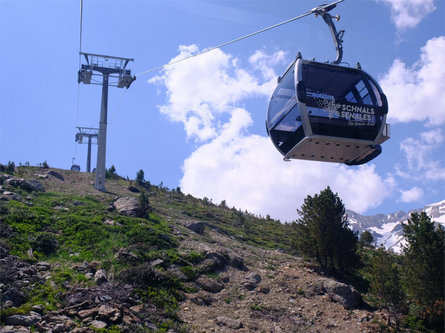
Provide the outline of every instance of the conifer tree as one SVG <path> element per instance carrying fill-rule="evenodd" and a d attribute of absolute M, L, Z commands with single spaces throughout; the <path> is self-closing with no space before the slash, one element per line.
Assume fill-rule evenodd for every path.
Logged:
<path fill-rule="evenodd" d="M 445 231 L 442 226 L 434 224 L 424 211 L 421 214 L 413 213 L 407 223 L 402 225 L 405 238 L 407 243 L 403 248 L 404 257 L 403 264 L 403 286 L 412 304 L 420 310 L 420 317 L 424 319 L 425 323 L 429 328 L 438 329 L 443 332 L 444 328 L 444 262 L 444 245 Z"/>
<path fill-rule="evenodd" d="M 393 254 L 388 253 L 382 246 L 375 251 L 371 260 L 367 275 L 370 283 L 370 294 L 379 308 L 387 311 L 388 315 L 388 325 L 391 321 L 391 317 L 395 319 L 397 326 L 398 322 L 398 314 L 404 303 L 404 295 L 401 289 L 399 274 L 399 270 L 396 264 L 396 260 Z"/>
<path fill-rule="evenodd" d="M 142 216 L 147 218 L 149 217 L 149 213 L 151 213 L 152 209 L 152 208 L 150 205 L 150 203 L 148 197 L 145 193 L 144 191 L 141 191 L 139 198 L 139 202 L 141 206 Z"/>
<path fill-rule="evenodd" d="M 357 267 L 359 263 L 359 258 L 356 252 L 358 240 L 357 235 L 348 228 L 347 218 L 345 215 L 345 208 L 340 198 L 328 187 L 313 197 L 309 196 L 304 200 L 301 210 L 297 210 L 300 216 L 295 225 L 297 233 L 295 243 L 297 250 L 301 253 L 317 260 L 323 270 L 329 273 L 333 273 L 338 270 L 343 271 L 347 271 Z"/>
<path fill-rule="evenodd" d="M 144 186 L 145 183 L 144 172 L 141 168 L 137 173 L 136 177 L 135 182 L 137 185 Z"/>
<path fill-rule="evenodd" d="M 114 165 L 113 165 L 108 169 L 106 171 L 106 178 L 109 179 L 113 178 L 117 178 L 117 176 L 116 169 Z"/>
<path fill-rule="evenodd" d="M 365 230 L 360 236 L 360 240 L 359 242 L 361 246 L 370 247 L 372 247 L 374 242 L 374 238 L 371 233 L 367 230 Z"/>

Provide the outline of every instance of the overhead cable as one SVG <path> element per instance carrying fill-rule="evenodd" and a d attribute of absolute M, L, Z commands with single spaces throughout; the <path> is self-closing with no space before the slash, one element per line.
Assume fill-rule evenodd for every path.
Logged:
<path fill-rule="evenodd" d="M 322 8 L 335 5 L 345 0 L 338 0 L 327 5 L 323 5 L 319 7 L 313 9 L 305 13 L 295 17 L 260 30 L 254 32 L 249 34 L 232 40 L 219 45 L 181 59 L 176 60 L 160 66 L 144 71 L 135 75 L 136 77 L 156 71 L 168 66 L 170 66 L 200 55 L 207 53 L 216 49 L 218 49 L 245 39 L 264 32 L 275 28 L 280 26 L 297 20 L 317 12 Z"/>

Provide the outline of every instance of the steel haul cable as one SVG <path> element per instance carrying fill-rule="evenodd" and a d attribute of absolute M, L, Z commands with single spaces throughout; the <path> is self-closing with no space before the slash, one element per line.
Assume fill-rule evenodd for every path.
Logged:
<path fill-rule="evenodd" d="M 297 20 L 317 12 L 313 9 L 305 13 L 295 17 L 260 30 L 254 32 L 244 36 L 237 38 L 214 47 L 208 49 L 203 51 L 169 63 L 147 70 L 142 72 L 135 75 L 137 77 L 155 71 L 159 70 L 165 67 L 173 65 L 189 59 L 209 52 L 226 46 L 256 35 L 283 25 Z M 339 0 L 326 5 L 321 6 L 326 7 L 332 6 L 344 1 L 345 0 Z"/>

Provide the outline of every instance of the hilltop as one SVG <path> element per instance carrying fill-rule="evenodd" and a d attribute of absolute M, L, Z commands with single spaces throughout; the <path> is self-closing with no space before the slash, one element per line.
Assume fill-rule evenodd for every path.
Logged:
<path fill-rule="evenodd" d="M 0 173 L 0 212 L 1 234 L 0 247 L 1 261 L 0 286 L 2 293 L 1 332 L 96 332 L 379 332 L 385 320 L 384 314 L 369 307 L 353 287 L 317 273 L 315 268 L 292 252 L 293 228 L 288 225 L 219 204 L 185 195 L 178 188 L 172 190 L 146 183 L 139 185 L 116 175 L 107 181 L 107 193 L 94 190 L 94 174 L 48 168 L 18 167 L 13 174 Z"/>

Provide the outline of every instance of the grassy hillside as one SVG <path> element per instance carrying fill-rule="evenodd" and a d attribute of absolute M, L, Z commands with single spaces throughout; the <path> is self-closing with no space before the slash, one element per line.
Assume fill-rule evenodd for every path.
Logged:
<path fill-rule="evenodd" d="M 182 247 L 185 239 L 180 230 L 186 230 L 187 223 L 199 222 L 206 230 L 213 230 L 233 239 L 264 248 L 289 250 L 292 238 L 291 228 L 271 219 L 263 219 L 224 205 L 215 205 L 206 199 L 202 200 L 181 193 L 179 189 L 171 190 L 154 186 L 134 186 L 134 182 L 117 177 L 107 180 L 107 194 L 93 190 L 94 175 L 63 170 L 54 170 L 56 177 L 48 173 L 49 169 L 30 167 L 18 167 L 12 175 L 2 174 L 2 199 L 0 203 L 1 244 L 2 250 L 2 283 L 14 285 L 24 300 L 2 309 L 2 322 L 9 315 L 29 313 L 33 306 L 42 305 L 42 315 L 68 306 L 68 297 L 75 289 L 96 287 L 92 274 L 104 269 L 108 281 L 131 285 L 131 292 L 137 303 L 152 304 L 155 309 L 150 319 L 155 326 L 142 328 L 149 331 L 155 327 L 161 331 L 174 327 L 179 330 L 182 326 L 177 315 L 178 303 L 183 301 L 185 293 L 194 291 L 196 287 L 190 283 L 203 274 L 215 274 L 216 267 L 209 267 L 209 251 Z M 141 217 L 124 216 L 111 206 L 117 197 L 131 196 L 139 199 L 142 192 L 148 199 L 148 207 Z M 34 281 L 15 281 L 10 277 L 19 272 L 22 261 L 33 270 L 39 262 L 49 263 L 51 269 L 36 273 Z M 19 184 L 24 179 L 38 179 L 46 191 L 31 190 Z M 87 269 L 84 265 L 95 266 Z M 120 258 L 119 251 L 124 254 Z"/>

